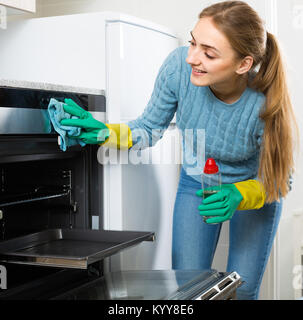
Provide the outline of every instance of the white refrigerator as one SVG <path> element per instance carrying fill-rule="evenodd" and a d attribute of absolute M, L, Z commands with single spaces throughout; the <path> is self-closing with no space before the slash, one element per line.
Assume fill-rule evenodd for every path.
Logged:
<path fill-rule="evenodd" d="M 101 90 L 105 92 L 106 100 L 106 111 L 97 115 L 101 121 L 111 123 L 120 123 L 135 119 L 142 113 L 150 98 L 157 73 L 166 56 L 178 46 L 178 40 L 171 30 L 153 23 L 119 13 L 107 12 L 92 13 L 32 19 L 8 23 L 7 30 L 0 29 L 0 79 L 52 84 Z M 178 181 L 181 155 L 179 133 L 175 126 L 175 117 L 163 137 L 152 149 L 145 149 L 140 155 L 141 163 L 135 164 L 108 163 L 103 165 L 103 194 L 99 195 L 104 199 L 102 222 L 95 218 L 92 224 L 95 229 L 101 226 L 108 230 L 121 230 L 154 231 L 157 239 L 153 242 L 147 242 L 107 259 L 105 264 L 107 271 L 145 269 L 171 269 L 171 259 L 172 216 Z M 145 160 L 151 157 L 159 164 L 146 164 Z M 123 158 L 128 151 L 118 151 L 118 157 Z"/>

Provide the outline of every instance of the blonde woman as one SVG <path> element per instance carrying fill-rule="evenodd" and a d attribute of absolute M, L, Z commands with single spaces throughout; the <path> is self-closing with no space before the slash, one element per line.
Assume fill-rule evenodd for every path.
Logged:
<path fill-rule="evenodd" d="M 69 100 L 64 110 L 82 118 L 78 120 L 63 120 L 61 124 L 81 126 L 83 140 L 87 143 L 102 143 L 126 148 L 141 149 L 152 146 L 160 139 L 176 112 L 177 127 L 183 134 L 183 153 L 184 157 L 174 209 L 172 259 L 174 269 L 207 269 L 211 266 L 223 221 L 230 221 L 230 240 L 227 271 L 237 271 L 245 282 L 238 290 L 238 299 L 257 299 L 261 282 L 281 215 L 282 199 L 289 191 L 289 178 L 293 171 L 293 141 L 291 128 L 296 126 L 278 45 L 274 35 L 268 32 L 259 16 L 247 3 L 240 1 L 225 1 L 207 7 L 200 13 L 198 22 L 190 33 L 190 46 L 177 48 L 169 55 L 160 69 L 151 98 L 143 114 L 126 125 L 104 124 L 92 119 L 86 111 L 80 110 Z M 198 130 L 205 130 L 205 156 L 216 160 L 222 175 L 222 190 L 202 203 L 201 176 L 202 168 L 195 167 L 193 159 L 200 159 Z M 193 130 L 194 150 L 189 150 L 186 140 L 186 130 Z M 103 130 L 103 137 L 98 139 L 99 130 Z M 204 224 L 201 215 L 208 218 Z"/>

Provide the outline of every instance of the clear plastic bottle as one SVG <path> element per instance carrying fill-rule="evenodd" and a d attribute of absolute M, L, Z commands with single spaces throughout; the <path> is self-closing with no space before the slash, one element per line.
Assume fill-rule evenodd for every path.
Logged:
<path fill-rule="evenodd" d="M 213 158 L 209 158 L 206 162 L 204 168 L 201 178 L 202 182 L 202 189 L 209 188 L 203 192 L 203 200 L 215 193 L 219 192 L 221 188 L 221 175 L 219 171 L 219 169 L 214 159 Z M 213 188 L 214 186 L 218 187 L 219 185 L 219 191 L 217 187 L 216 190 L 212 190 L 212 186 Z M 206 220 L 210 217 L 203 217 L 203 221 L 206 222 Z"/>

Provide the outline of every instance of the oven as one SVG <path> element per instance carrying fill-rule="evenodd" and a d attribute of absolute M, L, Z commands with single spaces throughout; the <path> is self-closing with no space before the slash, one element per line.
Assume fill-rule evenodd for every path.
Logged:
<path fill-rule="evenodd" d="M 51 97 L 63 102 L 65 98 L 71 98 L 83 108 L 89 111 L 100 121 L 105 120 L 106 99 L 103 91 L 50 85 L 2 82 L 0 89 L 0 263 L 2 270 L 6 269 L 6 288 L 0 287 L 0 300 L 29 299 L 100 299 L 104 300 L 135 299 L 234 299 L 237 287 L 243 282 L 237 273 L 221 273 L 214 270 L 186 271 L 176 270 L 124 271 L 105 273 L 103 265 L 104 259 L 122 250 L 138 245 L 143 241 L 155 241 L 154 231 L 144 232 L 139 230 L 121 231 L 104 230 L 102 223 L 103 209 L 103 167 L 97 160 L 98 145 L 71 146 L 64 152 L 58 147 L 58 134 L 54 131 L 47 113 L 47 108 Z M 93 227 L 94 217 L 98 217 L 99 225 L 97 229 Z"/>

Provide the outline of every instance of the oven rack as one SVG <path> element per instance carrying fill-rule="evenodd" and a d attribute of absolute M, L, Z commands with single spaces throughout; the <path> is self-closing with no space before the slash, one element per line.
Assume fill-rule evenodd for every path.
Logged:
<path fill-rule="evenodd" d="M 2 202 L 0 197 L 0 208 L 23 204 L 27 203 L 31 203 L 37 201 L 47 200 L 57 198 L 64 197 L 70 194 L 70 189 L 66 189 L 58 191 L 42 190 L 38 190 L 41 188 L 38 188 L 34 190 L 34 191 L 21 194 L 12 195 L 4 200 Z"/>

